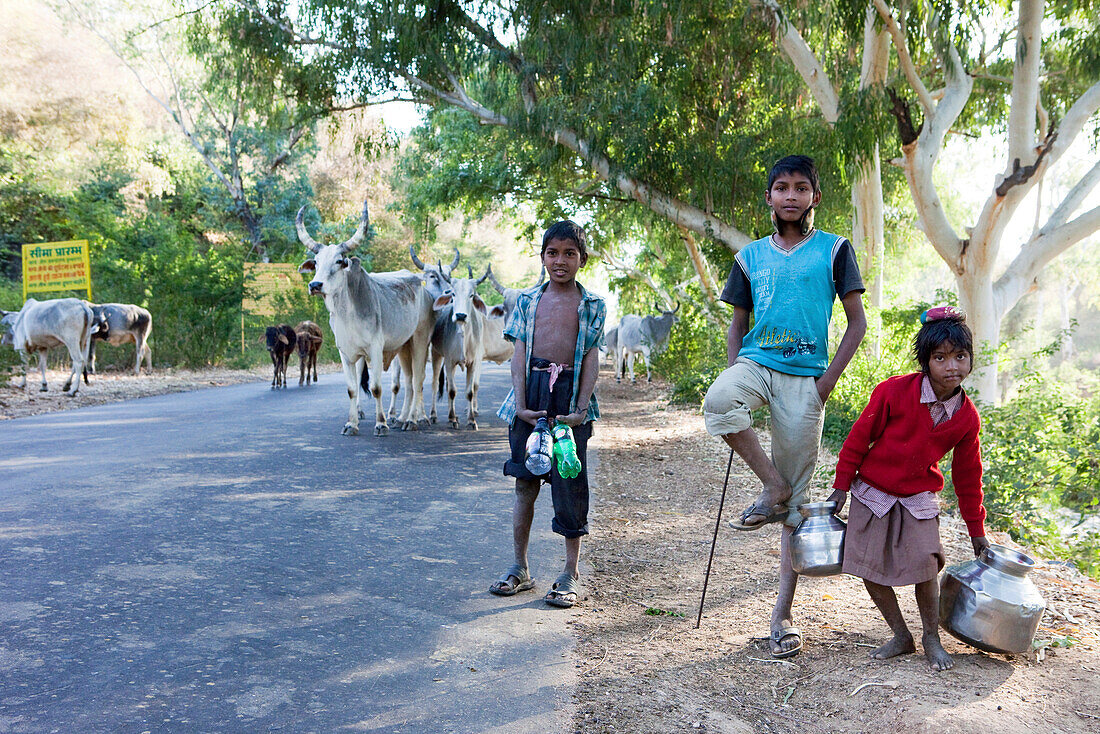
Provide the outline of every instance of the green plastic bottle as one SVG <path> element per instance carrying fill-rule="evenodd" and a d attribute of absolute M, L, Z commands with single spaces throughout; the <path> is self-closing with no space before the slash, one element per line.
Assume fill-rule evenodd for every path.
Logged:
<path fill-rule="evenodd" d="M 582 465 L 577 453 L 575 440 L 570 425 L 557 421 L 553 429 L 554 445 L 553 451 L 557 464 L 558 472 L 561 477 L 569 479 L 574 478 L 582 471 Z"/>

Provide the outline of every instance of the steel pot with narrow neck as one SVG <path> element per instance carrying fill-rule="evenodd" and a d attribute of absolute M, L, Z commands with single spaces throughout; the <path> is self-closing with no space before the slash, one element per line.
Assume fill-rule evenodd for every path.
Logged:
<path fill-rule="evenodd" d="M 798 509 L 803 519 L 791 535 L 789 541 L 790 560 L 794 571 L 800 574 L 810 576 L 827 576 L 841 573 L 844 537 L 846 524 L 834 515 L 838 503 L 831 501 L 802 504 Z"/>
<path fill-rule="evenodd" d="M 946 568 L 940 582 L 940 625 L 955 637 L 981 650 L 1003 654 L 1028 652 L 1045 609 L 1045 601 L 1027 575 L 1035 566 L 1035 561 L 1025 554 L 1002 546 L 992 545 L 982 550 L 980 558 Z"/>

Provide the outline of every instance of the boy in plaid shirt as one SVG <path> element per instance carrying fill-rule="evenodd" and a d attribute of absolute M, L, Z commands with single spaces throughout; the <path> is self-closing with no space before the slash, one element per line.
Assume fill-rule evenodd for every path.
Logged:
<path fill-rule="evenodd" d="M 589 494 L 586 447 L 599 412 L 594 391 L 598 373 L 599 347 L 603 341 L 606 307 L 602 298 L 588 292 L 576 280 L 576 273 L 587 263 L 586 234 L 578 224 L 566 219 L 551 226 L 543 236 L 541 258 L 550 279 L 544 284 L 523 291 L 503 334 L 517 346 L 510 365 L 513 387 L 497 414 L 510 424 L 509 437 L 511 456 L 503 471 L 517 480 L 513 513 L 514 564 L 490 588 L 491 593 L 508 597 L 536 586 L 528 570 L 527 552 L 535 502 L 542 482 L 550 482 L 555 515 L 551 528 L 565 537 L 566 567 L 543 598 L 550 606 L 571 608 L 578 600 L 580 538 L 588 533 L 587 520 Z M 524 464 L 526 442 L 539 418 L 544 417 L 552 424 L 555 419 L 572 426 L 582 470 L 574 479 L 561 478 L 555 465 L 547 475 L 534 476 Z"/>

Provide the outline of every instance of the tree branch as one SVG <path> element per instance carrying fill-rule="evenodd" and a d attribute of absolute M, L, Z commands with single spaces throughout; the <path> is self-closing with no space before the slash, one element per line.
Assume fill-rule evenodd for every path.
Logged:
<path fill-rule="evenodd" d="M 994 286 L 994 294 L 1000 306 L 1014 303 L 1027 292 L 1044 267 L 1056 257 L 1081 240 L 1100 230 L 1100 205 L 1069 222 L 1056 227 L 1046 226 L 1022 247 L 1019 253 Z"/>
<path fill-rule="evenodd" d="M 935 164 L 943 148 L 944 139 L 966 105 L 973 87 L 973 79 L 967 75 L 956 47 L 949 45 L 947 49 L 947 68 L 944 75 L 945 84 L 943 97 L 928 110 L 915 140 L 903 146 L 906 175 L 922 229 L 935 249 L 957 274 L 964 272 L 965 268 L 962 258 L 970 241 L 959 237 L 950 223 L 933 180 Z M 876 6 L 883 0 L 875 0 Z"/>
<path fill-rule="evenodd" d="M 167 112 L 206 165 L 214 175 L 225 187 L 234 196 L 234 190 L 232 184 L 207 153 L 205 147 L 166 101 L 150 88 L 142 76 L 130 61 L 121 52 L 111 39 L 101 32 L 98 27 L 85 17 L 70 0 L 68 4 L 81 23 L 101 39 L 133 75 L 138 83 L 150 97 Z"/>
<path fill-rule="evenodd" d="M 833 126 L 839 118 L 839 100 L 836 91 L 816 56 L 799 32 L 785 15 L 776 0 L 753 0 L 754 5 L 763 10 L 773 31 L 779 37 L 779 45 L 804 81 L 821 109 L 826 122 Z"/>
<path fill-rule="evenodd" d="M 1011 95 L 1008 122 L 1008 160 L 1013 162 L 1013 167 L 1017 169 L 1022 162 L 1025 167 L 1035 162 L 1036 155 L 1042 155 L 1036 148 L 1036 112 L 1039 101 L 1038 97 L 1041 56 L 1041 26 L 1044 10 L 1044 0 L 1020 0 L 1018 4 L 1018 15 Z"/>
<path fill-rule="evenodd" d="M 1047 220 L 1044 229 L 1053 229 L 1059 227 L 1065 223 L 1073 212 L 1083 203 L 1085 199 L 1100 182 L 1100 159 L 1092 167 L 1065 196 L 1060 204 Z"/>
<path fill-rule="evenodd" d="M 697 244 L 691 232 L 681 226 L 680 231 L 681 237 L 700 283 L 701 288 L 708 304 L 714 304 L 717 300 L 717 290 L 709 263 Z"/>
<path fill-rule="evenodd" d="M 926 116 L 931 114 L 935 104 L 923 82 L 908 51 L 906 34 L 895 18 L 892 12 L 886 5 L 884 0 L 873 0 L 874 6 L 890 35 L 897 53 L 900 67 L 907 81 L 916 94 Z"/>
<path fill-rule="evenodd" d="M 1100 81 L 1097 81 L 1082 94 L 1066 112 L 1057 127 L 1057 138 L 1052 145 L 1046 160 L 1047 167 L 1056 163 L 1070 146 L 1090 119 L 1100 110 Z"/>
<path fill-rule="evenodd" d="M 618 259 L 607 250 L 593 250 L 608 267 L 632 278 L 644 282 L 657 294 L 667 308 L 671 308 L 674 301 L 665 289 L 656 283 L 650 275 Z"/>
<path fill-rule="evenodd" d="M 1057 137 L 1057 131 L 1053 131 L 1039 149 L 1038 155 L 1033 164 L 1022 166 L 1019 158 L 1013 159 L 1012 173 L 1002 179 L 995 189 L 995 193 L 1000 197 L 1005 197 L 1011 188 L 1024 184 L 1035 175 L 1040 168 L 1043 161 Z"/>
<path fill-rule="evenodd" d="M 273 173 L 280 166 L 289 158 L 295 145 L 303 138 L 309 128 L 302 126 L 295 130 L 291 130 L 287 143 L 283 151 L 278 154 L 270 163 L 268 167 L 269 172 Z"/>

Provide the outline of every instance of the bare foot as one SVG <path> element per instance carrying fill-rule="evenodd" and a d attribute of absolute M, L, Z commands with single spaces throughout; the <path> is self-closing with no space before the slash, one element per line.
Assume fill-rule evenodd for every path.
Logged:
<path fill-rule="evenodd" d="M 916 648 L 912 636 L 908 634 L 904 636 L 895 636 L 885 644 L 877 648 L 870 653 L 870 657 L 874 659 L 883 660 L 905 654 L 910 654 L 916 652 Z"/>
<path fill-rule="evenodd" d="M 765 485 L 761 493 L 757 498 L 756 503 L 757 507 L 772 507 L 778 504 L 784 504 L 792 497 L 792 489 L 788 483 L 784 482 L 775 486 L 769 486 Z"/>
<path fill-rule="evenodd" d="M 932 670 L 937 671 L 942 671 L 950 669 L 954 667 L 954 661 L 942 646 L 939 635 L 922 635 L 922 644 L 924 648 L 924 653 Z"/>
<path fill-rule="evenodd" d="M 790 499 L 792 492 L 789 485 L 785 483 L 777 487 L 770 487 L 765 486 L 761 493 L 750 507 L 751 512 L 747 510 L 742 514 L 741 523 L 748 528 L 753 528 L 771 522 L 778 521 L 771 515 L 777 508 L 783 510 L 786 506 L 786 502 Z"/>

